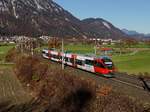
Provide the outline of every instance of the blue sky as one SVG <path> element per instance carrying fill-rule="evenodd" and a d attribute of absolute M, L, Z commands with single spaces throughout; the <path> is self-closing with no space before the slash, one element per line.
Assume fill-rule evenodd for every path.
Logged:
<path fill-rule="evenodd" d="M 95 17 L 95 18 L 99 17 L 107 20 L 113 24 L 117 27 L 122 28 L 120 29 L 125 28 L 131 30 L 135 30 L 142 33 L 150 33 L 150 0 L 53 0 L 60 5 L 65 9 L 72 13 L 72 14 L 80 19 L 83 19 L 91 17 Z"/>

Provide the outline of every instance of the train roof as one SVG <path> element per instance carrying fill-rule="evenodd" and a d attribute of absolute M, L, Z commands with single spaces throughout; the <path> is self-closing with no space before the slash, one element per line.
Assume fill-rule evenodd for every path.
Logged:
<path fill-rule="evenodd" d="M 98 58 L 105 59 L 110 59 L 110 57 L 108 56 L 101 56 Z"/>
<path fill-rule="evenodd" d="M 69 55 L 74 54 L 80 57 L 85 57 L 83 58 L 93 60 L 94 58 L 97 59 L 112 59 L 108 56 L 97 56 L 94 54 L 79 54 L 68 52 L 65 53 Z M 55 49 L 43 49 L 44 51 L 51 50 L 55 52 L 60 52 Z M 61 51 L 61 53 L 62 53 L 62 52 Z"/>

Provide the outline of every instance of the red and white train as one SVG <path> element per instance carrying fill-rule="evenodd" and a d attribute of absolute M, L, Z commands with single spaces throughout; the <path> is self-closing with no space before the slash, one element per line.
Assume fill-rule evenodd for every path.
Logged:
<path fill-rule="evenodd" d="M 63 63 L 66 65 L 73 66 L 71 67 L 77 68 L 90 72 L 105 76 L 106 77 L 113 77 L 114 75 L 114 71 L 115 73 L 116 69 L 111 59 L 110 58 L 105 56 L 101 57 L 98 58 L 98 57 L 82 55 L 71 53 L 65 53 L 59 52 L 55 50 L 51 50 L 43 49 L 42 52 L 42 56 L 45 58 L 53 61 L 62 63 L 62 59 L 63 59 Z"/>

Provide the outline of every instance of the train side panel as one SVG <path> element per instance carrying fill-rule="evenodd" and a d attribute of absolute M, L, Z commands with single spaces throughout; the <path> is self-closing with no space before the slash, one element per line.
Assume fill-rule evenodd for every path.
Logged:
<path fill-rule="evenodd" d="M 108 61 L 104 63 L 103 60 L 103 59 L 91 57 L 83 56 L 85 55 L 80 55 L 69 53 L 64 53 L 56 51 L 50 50 L 43 50 L 42 55 L 44 58 L 49 59 L 53 61 L 60 62 L 62 63 L 62 57 L 63 55 L 64 59 L 63 63 L 70 66 L 81 69 L 87 71 L 94 73 L 96 73 L 100 75 L 106 76 L 106 77 L 108 76 L 109 78 L 109 74 L 115 71 L 112 69 L 110 69 L 110 65 L 114 63 L 110 62 L 112 61 Z"/>

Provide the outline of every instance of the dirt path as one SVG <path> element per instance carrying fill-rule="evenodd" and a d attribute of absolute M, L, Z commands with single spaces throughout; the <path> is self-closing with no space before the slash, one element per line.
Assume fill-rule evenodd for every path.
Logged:
<path fill-rule="evenodd" d="M 16 76 L 14 75 L 12 71 L 8 70 L 0 70 L 0 102 L 4 102 L 8 101 L 14 104 L 21 104 L 27 102 L 31 99 L 31 96 L 25 92 Z"/>

